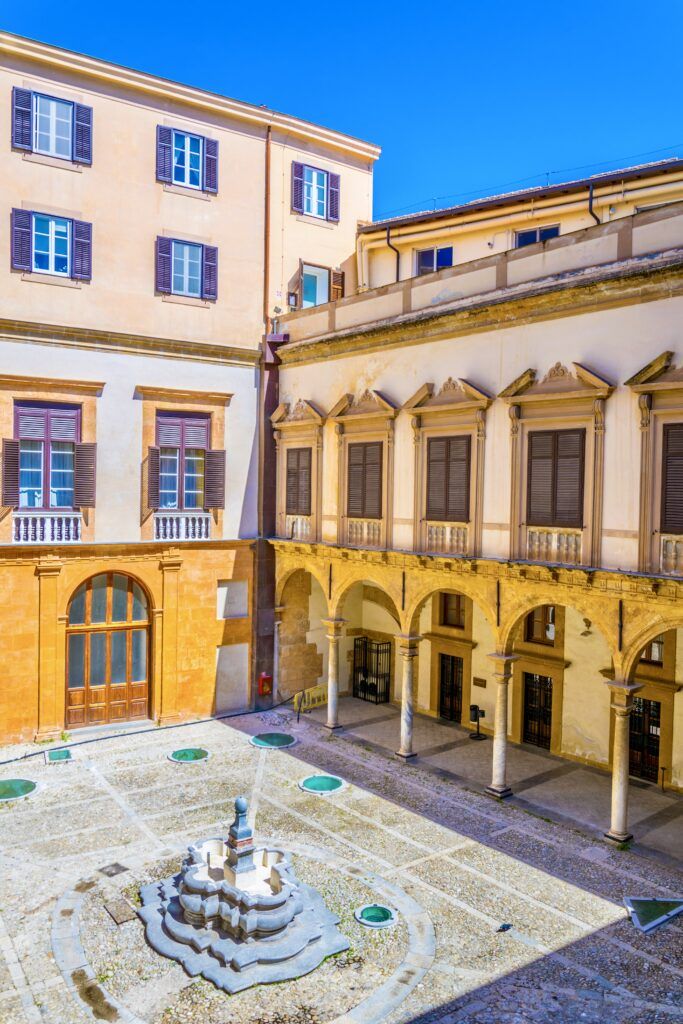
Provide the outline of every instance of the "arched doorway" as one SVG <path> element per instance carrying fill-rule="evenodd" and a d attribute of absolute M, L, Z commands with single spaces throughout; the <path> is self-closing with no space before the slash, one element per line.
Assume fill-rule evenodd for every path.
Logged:
<path fill-rule="evenodd" d="M 93 577 L 80 585 L 70 600 L 67 622 L 66 681 L 66 726 L 72 728 L 148 717 L 149 687 L 149 610 L 147 598 L 141 586 L 132 578 L 120 573 L 108 572 Z"/>

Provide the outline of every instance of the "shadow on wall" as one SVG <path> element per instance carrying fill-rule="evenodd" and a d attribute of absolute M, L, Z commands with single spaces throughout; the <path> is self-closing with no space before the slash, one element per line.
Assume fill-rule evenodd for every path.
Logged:
<path fill-rule="evenodd" d="M 254 429 L 248 467 L 246 475 L 239 525 L 237 535 L 238 539 L 251 539 L 258 536 L 258 485 L 259 463 L 258 422 L 258 416 L 254 422 Z M 239 422 L 235 428 L 230 417 L 226 417 L 227 424 L 226 437 L 226 446 L 242 445 L 246 447 L 247 438 L 240 433 Z M 258 380 L 258 367 L 255 372 L 255 402 L 259 401 Z M 228 494 L 231 494 L 231 482 L 228 478 L 226 485 Z"/>

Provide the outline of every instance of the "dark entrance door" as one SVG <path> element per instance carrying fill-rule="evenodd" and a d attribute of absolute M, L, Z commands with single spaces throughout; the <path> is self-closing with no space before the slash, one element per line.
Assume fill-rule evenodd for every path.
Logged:
<path fill-rule="evenodd" d="M 357 637 L 354 641 L 353 680 L 353 696 L 361 699 L 376 703 L 389 702 L 390 694 L 391 642 L 374 641 L 368 637 Z"/>
<path fill-rule="evenodd" d="M 440 681 L 439 714 L 442 718 L 457 722 L 461 722 L 462 708 L 463 661 L 460 657 L 440 653 L 439 665 Z"/>
<path fill-rule="evenodd" d="M 543 675 L 528 673 L 524 673 L 523 718 L 523 741 L 550 750 L 552 711 L 552 679 Z"/>
<path fill-rule="evenodd" d="M 633 776 L 652 781 L 658 781 L 660 736 L 661 702 L 635 697 L 630 717 L 629 773 Z"/>

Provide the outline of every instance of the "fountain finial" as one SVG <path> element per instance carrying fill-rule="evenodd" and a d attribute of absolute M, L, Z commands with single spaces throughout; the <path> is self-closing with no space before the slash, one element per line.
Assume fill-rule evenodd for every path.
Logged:
<path fill-rule="evenodd" d="M 235 801 L 235 818 L 229 830 L 227 843 L 228 849 L 228 855 L 227 862 L 234 872 L 238 873 L 254 870 L 253 853 L 253 833 L 248 823 L 247 818 L 248 803 L 246 797 L 240 796 Z"/>

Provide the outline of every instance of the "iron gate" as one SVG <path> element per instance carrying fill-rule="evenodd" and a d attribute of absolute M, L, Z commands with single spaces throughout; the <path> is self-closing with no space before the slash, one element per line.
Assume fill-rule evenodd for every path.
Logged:
<path fill-rule="evenodd" d="M 445 654 L 440 654 L 439 663 L 439 680 L 440 688 L 439 711 L 440 717 L 457 722 L 461 722 L 462 708 L 463 662 L 462 658 Z"/>
<path fill-rule="evenodd" d="M 657 701 L 634 697 L 630 716 L 629 757 L 629 773 L 633 776 L 652 781 L 658 781 L 660 734 L 661 704 Z"/>
<path fill-rule="evenodd" d="M 524 673 L 523 735 L 523 741 L 550 750 L 552 711 L 552 679 L 543 675 L 528 673 Z"/>
<path fill-rule="evenodd" d="M 353 674 L 353 696 L 370 702 L 379 703 L 390 702 L 391 641 L 374 641 L 368 637 L 357 637 L 354 641 Z"/>

